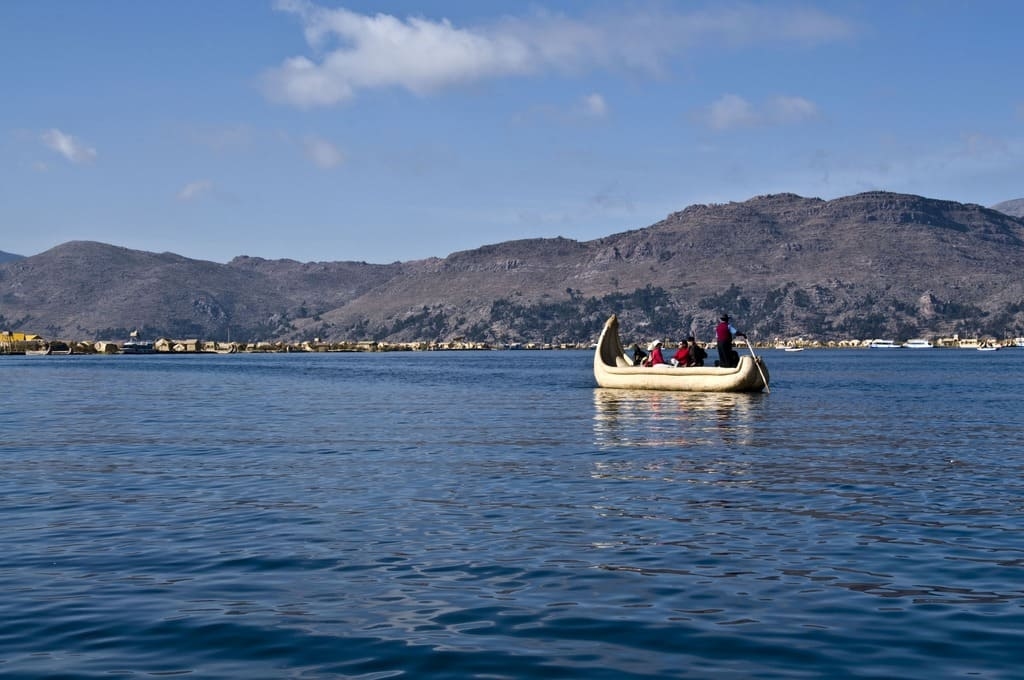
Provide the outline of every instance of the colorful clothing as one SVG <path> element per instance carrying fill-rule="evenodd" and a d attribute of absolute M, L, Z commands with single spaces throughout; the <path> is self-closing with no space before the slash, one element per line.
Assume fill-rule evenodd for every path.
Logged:
<path fill-rule="evenodd" d="M 653 366 L 659 364 L 663 364 L 667 363 L 664 359 L 662 354 L 661 347 L 659 346 L 652 349 L 645 363 L 646 366 Z"/>
<path fill-rule="evenodd" d="M 727 318 L 723 318 L 723 320 L 717 325 L 715 330 L 717 343 L 717 349 L 719 358 L 718 363 L 719 366 L 729 368 L 738 366 L 739 360 L 739 355 L 733 348 L 733 339 L 738 333 L 734 327 L 729 323 Z"/>

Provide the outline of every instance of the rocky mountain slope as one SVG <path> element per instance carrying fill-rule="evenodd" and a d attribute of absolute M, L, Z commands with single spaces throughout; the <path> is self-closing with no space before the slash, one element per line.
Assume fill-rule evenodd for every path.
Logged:
<path fill-rule="evenodd" d="M 607 315 L 618 312 L 625 331 L 635 335 L 676 337 L 691 332 L 705 340 L 720 312 L 731 312 L 738 325 L 760 339 L 803 336 L 828 339 L 960 334 L 1024 335 L 1024 219 L 979 206 L 884 192 L 871 192 L 827 201 L 788 194 L 761 196 L 739 203 L 691 206 L 651 226 L 581 243 L 563 238 L 510 241 L 432 259 L 383 265 L 349 262 L 308 263 L 240 257 L 225 265 L 86 242 L 68 243 L 36 256 L 0 264 L 0 327 L 41 333 L 50 337 L 119 339 L 138 326 L 148 336 L 254 339 L 449 340 L 456 337 L 494 342 L 572 342 L 593 340 Z"/>
<path fill-rule="evenodd" d="M 991 207 L 994 209 L 1009 215 L 1017 217 L 1024 217 L 1024 198 L 1021 198 L 1002 202 Z"/>

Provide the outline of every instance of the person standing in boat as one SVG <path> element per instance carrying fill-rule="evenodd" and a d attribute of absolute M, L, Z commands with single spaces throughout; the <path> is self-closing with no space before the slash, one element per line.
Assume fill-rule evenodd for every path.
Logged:
<path fill-rule="evenodd" d="M 644 365 L 649 367 L 655 365 L 667 363 L 664 358 L 661 350 L 662 344 L 660 340 L 655 340 L 650 343 L 649 348 L 649 354 L 647 358 L 644 362 Z"/>
<path fill-rule="evenodd" d="M 722 367 L 730 368 L 738 366 L 739 360 L 739 355 L 733 348 L 733 341 L 735 337 L 745 337 L 745 335 L 734 328 L 730 322 L 730 318 L 728 314 L 723 314 L 715 329 L 717 348 L 719 358 L 715 365 Z"/>

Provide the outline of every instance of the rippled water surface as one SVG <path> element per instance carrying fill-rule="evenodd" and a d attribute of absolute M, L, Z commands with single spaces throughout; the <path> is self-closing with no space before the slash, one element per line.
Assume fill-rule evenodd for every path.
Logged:
<path fill-rule="evenodd" d="M 0 677 L 405 678 L 750 678 L 1020 678 L 1024 667 L 1024 452 L 1024 351 L 941 350 L 765 352 L 774 383 L 770 395 L 698 395 L 595 389 L 587 351 L 204 356 L 0 357 L 5 402 L 0 414 Z"/>

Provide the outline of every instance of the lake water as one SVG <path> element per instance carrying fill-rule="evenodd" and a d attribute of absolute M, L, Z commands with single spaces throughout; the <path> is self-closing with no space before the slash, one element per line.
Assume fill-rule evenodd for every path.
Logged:
<path fill-rule="evenodd" d="M 773 378 L 771 394 L 705 395 L 611 391 L 594 387 L 589 351 L 530 352 L 50 357 L 0 357 L 4 400 L 0 419 L 0 676 L 14 678 L 146 678 L 183 675 L 199 678 L 1021 678 L 1024 672 L 1024 351 L 935 350 L 764 351 Z"/>

